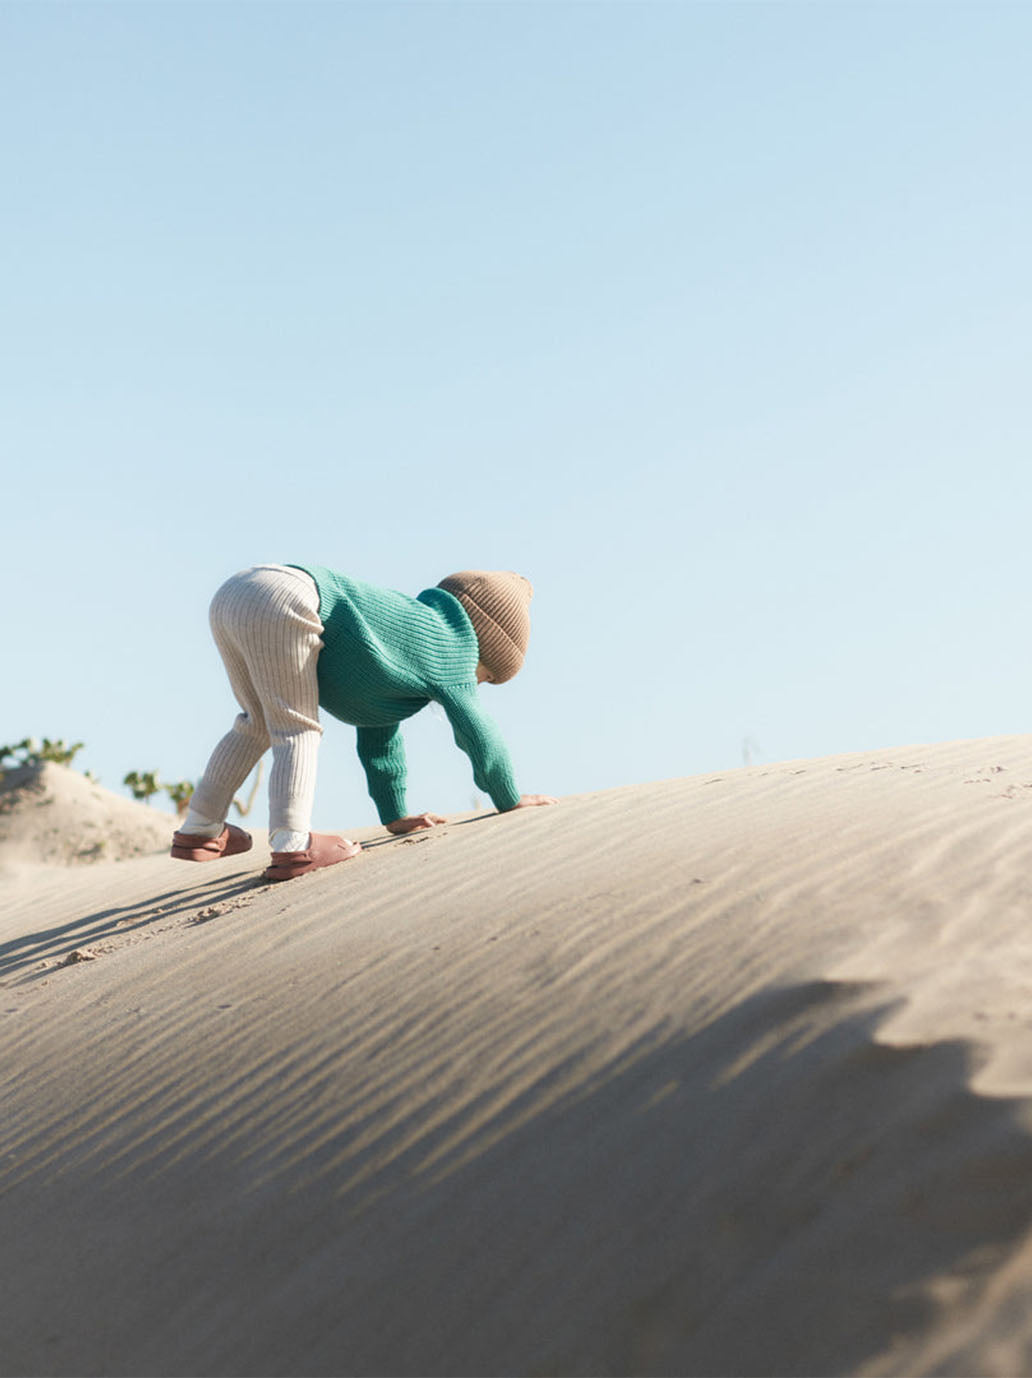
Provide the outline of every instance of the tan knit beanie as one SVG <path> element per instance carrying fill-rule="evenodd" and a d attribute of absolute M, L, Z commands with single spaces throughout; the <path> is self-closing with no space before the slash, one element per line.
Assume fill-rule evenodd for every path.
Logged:
<path fill-rule="evenodd" d="M 496 684 L 512 679 L 522 666 L 528 644 L 530 629 L 529 606 L 533 593 L 532 584 L 522 576 L 513 572 L 466 570 L 447 576 L 439 585 L 458 599 L 467 613 L 478 638 L 480 659 Z"/>

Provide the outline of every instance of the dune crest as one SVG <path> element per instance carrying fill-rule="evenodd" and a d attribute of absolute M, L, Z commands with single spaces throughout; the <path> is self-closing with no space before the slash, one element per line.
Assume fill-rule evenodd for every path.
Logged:
<path fill-rule="evenodd" d="M 1012 1374 L 1032 1370 L 1032 977 L 1026 869 L 1032 850 L 1032 737 L 906 748 L 766 766 L 567 799 L 557 808 L 462 819 L 405 839 L 360 829 L 367 848 L 356 861 L 276 887 L 259 881 L 267 849 L 205 867 L 146 856 L 115 867 L 43 868 L 16 890 L 0 921 L 0 1015 L 5 1033 L 2 1230 L 7 1282 L 2 1373 L 219 1374 Z"/>

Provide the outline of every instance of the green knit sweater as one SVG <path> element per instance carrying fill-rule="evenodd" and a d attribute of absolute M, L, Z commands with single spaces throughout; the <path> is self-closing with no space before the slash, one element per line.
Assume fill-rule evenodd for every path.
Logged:
<path fill-rule="evenodd" d="M 480 706 L 476 676 L 479 653 L 477 637 L 463 606 L 453 595 L 440 588 L 429 588 L 415 598 L 357 580 L 321 566 L 295 564 L 315 581 L 318 590 L 324 643 L 318 662 L 319 703 L 328 713 L 357 727 L 357 749 L 380 820 L 387 823 L 406 815 L 406 768 L 404 746 L 399 724 L 434 700 L 441 705 L 450 722 L 456 742 L 472 762 L 474 780 L 500 811 L 512 810 L 520 800 L 510 758 L 498 728 Z"/>

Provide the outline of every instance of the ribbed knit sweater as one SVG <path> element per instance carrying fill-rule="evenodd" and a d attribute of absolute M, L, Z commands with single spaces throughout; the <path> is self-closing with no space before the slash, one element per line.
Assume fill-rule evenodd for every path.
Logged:
<path fill-rule="evenodd" d="M 293 565 L 310 575 L 318 588 L 324 644 L 318 662 L 319 705 L 333 716 L 357 727 L 357 749 L 380 820 L 386 824 L 406 815 L 406 761 L 399 723 L 434 701 L 441 705 L 451 725 L 456 743 L 471 760 L 474 780 L 500 811 L 509 811 L 520 802 L 509 754 L 496 724 L 481 708 L 476 677 L 479 654 L 477 637 L 467 613 L 456 597 L 441 588 L 430 588 L 414 597 L 357 580 L 319 565 Z"/>

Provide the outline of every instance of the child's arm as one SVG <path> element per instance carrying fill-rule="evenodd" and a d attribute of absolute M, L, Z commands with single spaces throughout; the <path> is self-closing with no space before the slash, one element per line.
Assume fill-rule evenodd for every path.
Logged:
<path fill-rule="evenodd" d="M 376 805 L 380 819 L 389 832 L 402 834 L 446 822 L 444 816 L 428 813 L 404 817 L 405 804 L 406 766 L 403 738 L 398 724 L 383 728 L 359 727 L 357 731 L 357 751 L 365 770 L 370 794 Z"/>
<path fill-rule="evenodd" d="M 558 802 L 548 795 L 521 795 L 516 785 L 510 756 L 497 725 L 481 708 L 475 684 L 450 689 L 440 693 L 439 700 L 451 723 L 456 743 L 470 758 L 476 785 L 489 795 L 499 812 L 507 812 L 519 808 Z"/>
<path fill-rule="evenodd" d="M 376 806 L 381 823 L 387 824 L 402 819 L 405 813 L 407 771 L 403 738 L 398 723 L 387 727 L 358 726 L 356 740 L 358 755 L 365 771 L 369 793 Z"/>

